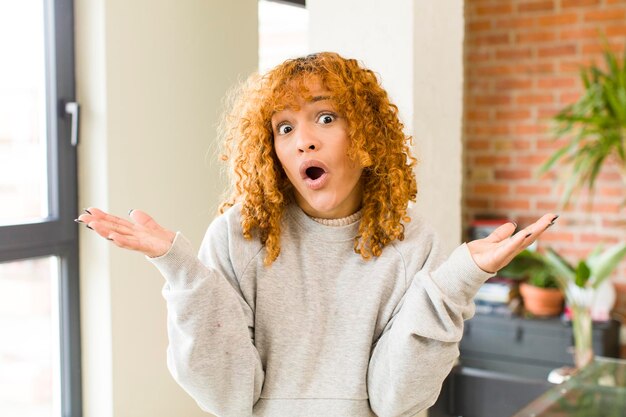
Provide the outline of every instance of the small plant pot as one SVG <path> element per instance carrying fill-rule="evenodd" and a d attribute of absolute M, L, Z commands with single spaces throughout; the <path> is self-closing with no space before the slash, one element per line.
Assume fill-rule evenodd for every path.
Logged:
<path fill-rule="evenodd" d="M 525 310 L 530 313 L 537 316 L 554 316 L 560 314 L 563 308 L 564 296 L 560 289 L 550 288 L 541 288 L 530 285 L 526 283 L 520 283 L 520 291 L 524 304 Z"/>

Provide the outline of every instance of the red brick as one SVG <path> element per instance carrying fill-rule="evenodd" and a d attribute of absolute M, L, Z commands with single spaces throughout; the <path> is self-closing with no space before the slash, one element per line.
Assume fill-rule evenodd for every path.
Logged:
<path fill-rule="evenodd" d="M 506 79 L 499 80 L 495 82 L 495 87 L 497 91 L 505 90 L 520 89 L 530 89 L 532 86 L 532 80 L 527 78 L 519 79 L 521 78 L 508 78 Z"/>
<path fill-rule="evenodd" d="M 563 109 L 560 107 L 541 107 L 537 109 L 537 115 L 538 119 L 551 119 Z"/>
<path fill-rule="evenodd" d="M 488 78 L 487 80 L 483 79 L 477 79 L 477 77 L 472 77 L 466 84 L 468 91 L 474 91 L 482 93 L 491 90 L 492 82 Z"/>
<path fill-rule="evenodd" d="M 538 18 L 538 22 L 540 26 L 557 26 L 574 24 L 578 22 L 578 15 L 575 13 L 567 13 L 565 14 L 559 14 L 542 16 Z"/>
<path fill-rule="evenodd" d="M 541 139 L 536 141 L 536 145 L 537 149 L 542 150 L 556 150 L 561 148 L 567 144 L 567 140 L 563 138 L 564 139 L 553 140 L 555 139 Z"/>
<path fill-rule="evenodd" d="M 518 49 L 520 48 L 511 48 L 507 49 L 503 49 L 496 51 L 496 59 L 501 60 L 515 60 L 529 58 L 532 56 L 532 52 L 530 48 Z"/>
<path fill-rule="evenodd" d="M 489 201 L 483 198 L 472 198 L 468 197 L 465 199 L 466 207 L 470 208 L 479 209 L 485 209 L 489 208 Z"/>
<path fill-rule="evenodd" d="M 495 65 L 493 66 L 488 66 L 481 68 L 476 68 L 473 72 L 477 73 L 481 76 L 490 76 L 505 75 L 512 74 L 514 71 L 513 67 L 508 65 Z"/>
<path fill-rule="evenodd" d="M 597 178 L 599 181 L 612 182 L 619 182 L 621 185 L 622 177 L 619 172 L 614 172 L 608 171 L 605 169 L 599 173 Z"/>
<path fill-rule="evenodd" d="M 556 40 L 556 33 L 552 31 L 540 31 L 538 32 L 518 33 L 515 38 L 516 43 L 523 44 L 533 44 L 544 42 L 550 42 Z"/>
<path fill-rule="evenodd" d="M 626 230 L 626 219 L 616 218 L 618 219 L 603 218 L 602 221 L 602 227 L 612 230 L 619 229 L 624 229 L 625 232 Z"/>
<path fill-rule="evenodd" d="M 482 106 L 503 105 L 510 104 L 512 100 L 510 96 L 506 95 L 482 95 L 484 96 L 475 95 L 473 100 L 476 105 Z"/>
<path fill-rule="evenodd" d="M 476 184 L 473 188 L 473 192 L 477 194 L 508 194 L 509 190 L 509 186 L 505 184 Z"/>
<path fill-rule="evenodd" d="M 466 141 L 466 148 L 472 150 L 485 150 L 490 148 L 490 143 L 492 143 L 488 140 L 480 139 L 471 139 Z"/>
<path fill-rule="evenodd" d="M 579 74 L 581 67 L 587 67 L 594 63 L 595 59 L 590 58 L 580 60 L 572 61 L 562 61 L 559 66 L 560 72 L 568 73 L 573 72 Z"/>
<path fill-rule="evenodd" d="M 564 45 L 553 46 L 540 48 L 538 50 L 538 56 L 542 58 L 545 57 L 558 57 L 571 55 L 575 55 L 577 52 L 577 46 L 573 44 L 568 44 Z"/>
<path fill-rule="evenodd" d="M 569 40 L 592 39 L 598 39 L 598 30 L 595 28 L 583 28 L 575 27 L 569 28 L 569 27 L 562 30 L 560 34 L 560 40 Z"/>
<path fill-rule="evenodd" d="M 560 207 L 559 208 L 559 203 L 551 201 L 538 201 L 536 205 L 536 209 L 548 212 L 552 212 L 559 211 Z"/>
<path fill-rule="evenodd" d="M 542 185 L 519 185 L 515 187 L 515 193 L 518 194 L 541 195 L 549 195 L 552 193 L 552 189 L 550 186 Z"/>
<path fill-rule="evenodd" d="M 626 188 L 622 187 L 613 187 L 603 186 L 598 188 L 597 190 L 597 194 L 601 196 L 612 197 L 613 197 L 617 196 L 622 197 L 626 196 Z"/>
<path fill-rule="evenodd" d="M 496 112 L 496 120 L 523 120 L 527 119 L 531 117 L 531 112 L 528 110 L 511 110 L 509 111 L 505 110 L 501 110 Z"/>
<path fill-rule="evenodd" d="M 483 20 L 479 21 L 473 21 L 469 22 L 466 26 L 467 31 L 474 32 L 484 31 L 488 30 L 492 28 L 492 20 Z"/>
<path fill-rule="evenodd" d="M 554 72 L 554 65 L 551 63 L 532 63 L 528 64 L 519 64 L 515 66 L 515 67 L 511 69 L 510 73 L 515 73 L 519 74 L 521 73 L 529 75 L 539 74 L 544 73 L 550 73 Z"/>
<path fill-rule="evenodd" d="M 520 155 L 516 156 L 516 162 L 519 164 L 526 165 L 537 166 L 544 163 L 549 157 L 549 155 L 533 154 L 529 155 Z"/>
<path fill-rule="evenodd" d="M 514 130 L 515 134 L 522 135 L 532 135 L 544 133 L 548 130 L 547 126 L 539 124 L 524 125 L 523 124 L 516 125 Z"/>
<path fill-rule="evenodd" d="M 494 202 L 494 209 L 511 210 L 530 210 L 530 202 L 527 200 L 498 200 Z"/>
<path fill-rule="evenodd" d="M 588 44 L 582 46 L 582 54 L 590 54 L 597 55 L 603 53 L 605 49 L 604 45 L 596 43 Z M 613 52 L 620 53 L 623 51 L 624 47 L 623 43 L 611 42 L 609 47 Z"/>
<path fill-rule="evenodd" d="M 561 0 L 561 7 L 564 8 L 568 8 L 585 6 L 589 6 L 598 5 L 600 2 L 600 0 Z"/>
<path fill-rule="evenodd" d="M 598 234 L 582 233 L 580 236 L 580 242 L 586 243 L 601 244 L 611 244 L 618 243 L 619 240 L 615 237 L 607 236 L 603 236 Z"/>
<path fill-rule="evenodd" d="M 521 105 L 530 105 L 551 103 L 555 100 L 552 94 L 523 94 L 516 97 L 515 103 Z"/>
<path fill-rule="evenodd" d="M 500 139 L 493 142 L 496 150 L 498 151 L 521 150 L 526 150 L 530 149 L 530 142 L 527 140 L 518 140 L 504 139 Z"/>
<path fill-rule="evenodd" d="M 626 25 L 621 25 L 623 26 L 610 26 L 605 28 L 605 32 L 608 37 L 613 37 L 626 36 Z"/>
<path fill-rule="evenodd" d="M 555 77 L 553 78 L 544 78 L 538 80 L 538 87 L 542 89 L 547 89 L 570 88 L 577 86 L 578 79 L 574 77 Z"/>
<path fill-rule="evenodd" d="M 509 165 L 511 162 L 511 157 L 502 155 L 489 155 L 485 156 L 478 156 L 474 157 L 474 164 L 483 166 L 504 165 Z"/>
<path fill-rule="evenodd" d="M 492 54 L 491 51 L 483 51 L 481 52 L 473 52 L 467 53 L 465 57 L 466 61 L 471 62 L 476 62 L 487 61 L 491 58 Z"/>
<path fill-rule="evenodd" d="M 553 0 L 545 0 L 541 1 L 531 1 L 523 2 L 518 5 L 518 12 L 522 13 L 526 12 L 543 11 L 549 11 L 554 10 L 555 6 Z"/>
<path fill-rule="evenodd" d="M 508 30 L 534 27 L 537 23 L 537 19 L 534 17 L 524 17 L 514 17 L 506 18 L 496 21 L 495 26 L 500 29 L 506 29 Z"/>
<path fill-rule="evenodd" d="M 622 21 L 626 20 L 626 10 L 620 9 L 614 9 L 612 10 L 593 10 L 589 11 L 584 14 L 584 21 L 589 22 L 594 22 L 612 20 L 617 20 Z"/>
<path fill-rule="evenodd" d="M 620 213 L 621 209 L 622 208 L 620 204 L 614 203 L 597 203 L 597 202 L 593 204 L 593 212 L 596 213 L 608 213 L 606 214 L 615 213 Z"/>
<path fill-rule="evenodd" d="M 468 128 L 467 131 L 470 134 L 476 135 L 499 136 L 506 135 L 510 134 L 510 127 L 507 125 L 493 125 L 489 124 L 485 125 L 481 125 Z"/>
<path fill-rule="evenodd" d="M 580 93 L 576 92 L 567 92 L 569 93 L 564 93 L 560 95 L 559 99 L 559 103 L 560 103 L 565 106 L 577 102 L 581 95 Z"/>
<path fill-rule="evenodd" d="M 508 33 L 499 33 L 491 34 L 479 36 L 472 38 L 468 39 L 468 42 L 477 46 L 484 46 L 501 45 L 510 43 L 510 37 Z"/>
<path fill-rule="evenodd" d="M 526 169 L 499 169 L 495 171 L 495 180 L 509 180 L 530 179 L 532 176 L 530 170 Z"/>
<path fill-rule="evenodd" d="M 466 119 L 470 121 L 486 121 L 491 119 L 489 111 L 472 110 L 468 110 L 466 113 Z"/>
<path fill-rule="evenodd" d="M 491 16 L 507 14 L 511 14 L 513 10 L 512 9 L 512 5 L 507 3 L 497 3 L 499 4 L 487 5 L 481 5 L 476 7 L 475 11 L 477 15 L 482 16 Z"/>

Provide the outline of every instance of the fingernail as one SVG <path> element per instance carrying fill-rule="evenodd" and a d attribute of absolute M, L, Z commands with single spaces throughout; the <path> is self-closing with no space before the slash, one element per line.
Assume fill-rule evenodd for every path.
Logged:
<path fill-rule="evenodd" d="M 530 237 L 532 234 L 533 233 L 529 233 L 524 237 L 526 238 Z"/>
<path fill-rule="evenodd" d="M 516 229 L 517 227 L 518 226 L 516 222 L 511 221 L 510 223 L 512 223 L 515 227 Z"/>
<path fill-rule="evenodd" d="M 110 241 L 113 241 L 113 239 L 107 237 L 106 239 Z"/>
<path fill-rule="evenodd" d="M 87 213 L 91 215 L 93 214 L 87 209 L 85 207 L 83 210 Z"/>
<path fill-rule="evenodd" d="M 134 210 L 135 209 L 130 209 L 128 212 L 129 217 L 131 214 Z"/>
<path fill-rule="evenodd" d="M 94 230 L 94 229 L 87 224 L 86 227 L 89 229 Z"/>
<path fill-rule="evenodd" d="M 555 222 L 559 217 L 559 215 L 556 215 L 552 220 L 550 224 L 551 225 L 553 225 Z"/>
<path fill-rule="evenodd" d="M 82 220 L 78 219 L 74 219 L 75 222 L 80 223 L 84 223 Z"/>

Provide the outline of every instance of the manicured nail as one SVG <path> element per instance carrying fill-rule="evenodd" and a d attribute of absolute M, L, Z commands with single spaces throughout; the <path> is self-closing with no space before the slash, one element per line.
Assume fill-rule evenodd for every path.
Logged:
<path fill-rule="evenodd" d="M 94 230 L 94 229 L 87 224 L 86 227 L 89 229 Z"/>
<path fill-rule="evenodd" d="M 129 217 L 131 214 L 134 210 L 135 209 L 130 209 L 128 212 Z"/>
<path fill-rule="evenodd" d="M 84 223 L 82 220 L 78 219 L 74 219 L 75 222 L 80 223 Z"/>
<path fill-rule="evenodd" d="M 85 207 L 83 210 L 87 213 L 91 215 L 93 214 L 87 209 Z"/>

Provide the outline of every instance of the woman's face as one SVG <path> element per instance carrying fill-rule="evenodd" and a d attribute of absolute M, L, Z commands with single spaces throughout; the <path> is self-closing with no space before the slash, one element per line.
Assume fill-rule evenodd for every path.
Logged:
<path fill-rule="evenodd" d="M 347 154 L 350 143 L 347 133 L 347 121 L 335 110 L 329 93 L 318 81 L 309 83 L 308 87 L 312 98 L 309 100 L 299 99 L 299 109 L 288 108 L 274 114 L 271 120 L 274 137 L 274 145 L 276 153 L 289 180 L 294 187 L 296 202 L 308 215 L 320 218 L 341 218 L 352 214 L 359 209 L 363 190 L 360 179 L 363 169 L 358 163 L 350 159 Z"/>

